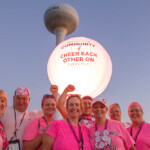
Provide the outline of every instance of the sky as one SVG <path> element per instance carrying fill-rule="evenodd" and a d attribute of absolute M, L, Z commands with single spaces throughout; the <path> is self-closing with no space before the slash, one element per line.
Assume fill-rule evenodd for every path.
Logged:
<path fill-rule="evenodd" d="M 150 0 L 131 0 L 122 1 L 118 0 L 37 0 L 28 0 L 24 1 L 14 0 L 13 1 L 7 0 L 0 0 L 0 89 L 5 90 L 8 96 L 8 105 L 11 106 L 13 102 L 13 95 L 16 88 L 20 86 L 24 86 L 29 88 L 31 93 L 31 99 L 28 110 L 36 109 L 40 109 L 40 104 L 43 94 L 50 93 L 49 89 L 51 85 L 47 73 L 47 65 L 48 59 L 55 47 L 56 43 L 56 37 L 47 30 L 44 24 L 43 17 L 46 10 L 51 4 L 62 2 L 70 5 L 74 7 L 78 13 L 79 17 L 79 24 L 76 30 L 65 38 L 66 39 L 73 37 L 83 36 L 97 41 L 106 49 L 111 58 L 113 69 L 111 79 L 106 89 L 98 97 L 107 98 L 108 104 L 115 103 L 120 103 L 122 114 L 122 122 L 126 121 L 130 122 L 127 111 L 128 105 L 131 101 L 136 101 L 140 103 L 144 110 L 144 120 L 150 123 L 150 113 L 149 109 L 150 105 L 150 96 L 149 92 L 150 86 L 150 12 L 149 5 L 150 7 Z"/>

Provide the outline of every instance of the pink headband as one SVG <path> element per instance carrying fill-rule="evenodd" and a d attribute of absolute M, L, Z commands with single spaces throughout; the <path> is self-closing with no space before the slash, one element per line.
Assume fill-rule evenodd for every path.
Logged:
<path fill-rule="evenodd" d="M 14 95 L 14 96 L 19 95 L 29 96 L 30 98 L 30 92 L 28 88 L 23 87 L 19 87 L 15 90 Z"/>
<path fill-rule="evenodd" d="M 41 104 L 42 105 L 44 103 L 45 99 L 50 98 L 52 98 L 56 103 L 56 97 L 53 95 L 45 94 L 42 99 Z"/>
<path fill-rule="evenodd" d="M 139 103 L 135 102 L 131 102 L 128 106 L 128 109 L 132 106 L 136 105 L 137 106 L 143 111 L 143 109 Z"/>

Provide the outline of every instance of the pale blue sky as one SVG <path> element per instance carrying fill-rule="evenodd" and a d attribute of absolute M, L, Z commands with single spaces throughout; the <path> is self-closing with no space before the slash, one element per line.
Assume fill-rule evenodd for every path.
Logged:
<path fill-rule="evenodd" d="M 111 58 L 113 66 L 112 78 L 107 88 L 100 96 L 105 98 L 108 100 L 108 104 L 115 102 L 119 103 L 123 112 L 122 119 L 124 121 L 129 121 L 127 110 L 128 104 L 132 101 L 137 101 L 144 107 L 144 119 L 150 123 L 150 113 L 149 109 L 150 103 L 150 95 L 148 90 L 150 89 L 150 12 L 150 0 L 128 0 L 124 1 L 116 0 L 37 0 L 27 0 L 23 1 L 15 0 L 12 1 L 8 0 L 0 0 L 0 89 L 4 89 L 7 93 L 8 97 L 8 104 L 12 106 L 12 99 L 14 90 L 19 86 L 25 86 L 29 88 L 31 92 L 31 99 L 29 109 L 40 109 L 40 105 L 41 99 L 44 94 L 49 92 L 50 83 L 47 74 L 47 62 L 49 57 L 55 46 L 55 36 L 48 32 L 44 25 L 43 18 L 44 13 L 51 4 L 59 2 L 63 2 L 72 5 L 77 11 L 79 15 L 79 24 L 75 32 L 65 38 L 67 39 L 71 37 L 84 36 L 95 40 L 102 44 L 109 54 Z"/>

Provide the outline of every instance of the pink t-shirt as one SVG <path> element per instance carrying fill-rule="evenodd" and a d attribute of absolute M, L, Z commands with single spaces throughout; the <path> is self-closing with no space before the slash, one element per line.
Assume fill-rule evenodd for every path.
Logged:
<path fill-rule="evenodd" d="M 49 122 L 45 123 L 47 122 L 42 118 L 37 118 L 35 119 L 34 120 L 30 122 L 28 126 L 26 126 L 24 135 L 23 140 L 26 141 L 30 141 L 34 139 L 40 135 L 44 133 L 43 132 L 47 125 L 47 123 L 50 124 L 53 122 Z M 39 150 L 41 149 L 41 145 L 38 149 Z"/>
<path fill-rule="evenodd" d="M 136 144 L 136 150 L 150 150 L 150 124 L 145 122 L 142 127 L 138 135 L 138 137 L 137 134 L 139 130 L 139 128 L 135 129 L 133 127 L 132 132 L 132 136 L 135 141 L 136 135 L 137 137 Z M 128 129 L 127 127 L 128 132 L 131 133 L 131 127 L 129 127 Z"/>
<path fill-rule="evenodd" d="M 53 147 L 52 145 L 52 150 L 79 150 L 79 147 L 78 142 L 77 142 L 75 137 L 68 123 L 67 123 L 63 120 L 57 120 L 53 121 L 53 122 L 49 128 L 46 132 L 46 134 L 50 135 L 54 140 Z M 81 124 L 81 130 L 83 139 L 84 147 L 83 149 L 86 150 L 91 150 L 89 138 L 88 130 L 85 126 Z M 74 129 L 76 134 L 79 140 L 79 130 L 78 126 L 73 126 L 73 130 Z"/>
<path fill-rule="evenodd" d="M 103 132 L 105 129 L 105 125 L 97 125 L 97 131 L 100 131 L 100 135 L 97 135 L 95 132 L 95 124 L 89 128 L 90 141 L 91 143 L 92 149 L 96 149 L 95 144 L 97 144 L 97 146 L 101 146 L 104 148 L 102 149 L 111 150 L 127 150 L 133 146 L 134 145 L 134 141 L 133 140 L 123 125 L 119 122 L 115 120 L 108 120 L 107 127 L 107 129 L 108 131 L 104 133 Z M 105 143 L 104 141 L 106 139 Z M 105 137 L 105 139 L 103 138 Z M 96 143 L 95 141 L 96 139 Z"/>

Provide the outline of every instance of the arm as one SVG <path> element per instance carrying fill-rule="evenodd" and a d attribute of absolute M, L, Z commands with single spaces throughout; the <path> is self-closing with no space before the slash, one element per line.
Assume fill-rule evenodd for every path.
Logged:
<path fill-rule="evenodd" d="M 68 114 L 65 106 L 64 106 L 66 101 L 68 92 L 72 92 L 76 89 L 75 88 L 74 86 L 70 84 L 71 85 L 69 85 L 65 88 L 63 92 L 60 96 L 58 100 L 57 107 L 59 111 L 63 117 L 63 118 L 67 118 Z"/>
<path fill-rule="evenodd" d="M 29 141 L 25 140 L 23 142 L 24 150 L 30 150 L 28 149 L 32 150 L 36 150 L 42 143 L 42 141 L 44 134 L 47 130 L 49 128 L 50 124 L 48 124 L 45 128 L 45 132 L 37 137 L 32 140 Z"/>
<path fill-rule="evenodd" d="M 23 141 L 23 144 L 24 150 L 30 150 L 28 149 L 33 150 L 34 150 L 38 148 L 42 142 L 42 138 L 44 134 L 41 135 L 32 140 L 28 141 Z"/>
<path fill-rule="evenodd" d="M 136 150 L 136 148 L 137 147 L 133 146 L 128 150 Z"/>
<path fill-rule="evenodd" d="M 42 139 L 42 150 L 51 150 L 52 148 L 52 147 L 54 140 L 52 137 L 46 134 L 45 133 Z"/>
<path fill-rule="evenodd" d="M 51 85 L 50 90 L 53 96 L 54 95 L 56 97 L 56 101 L 58 97 L 58 86 L 56 85 Z"/>

